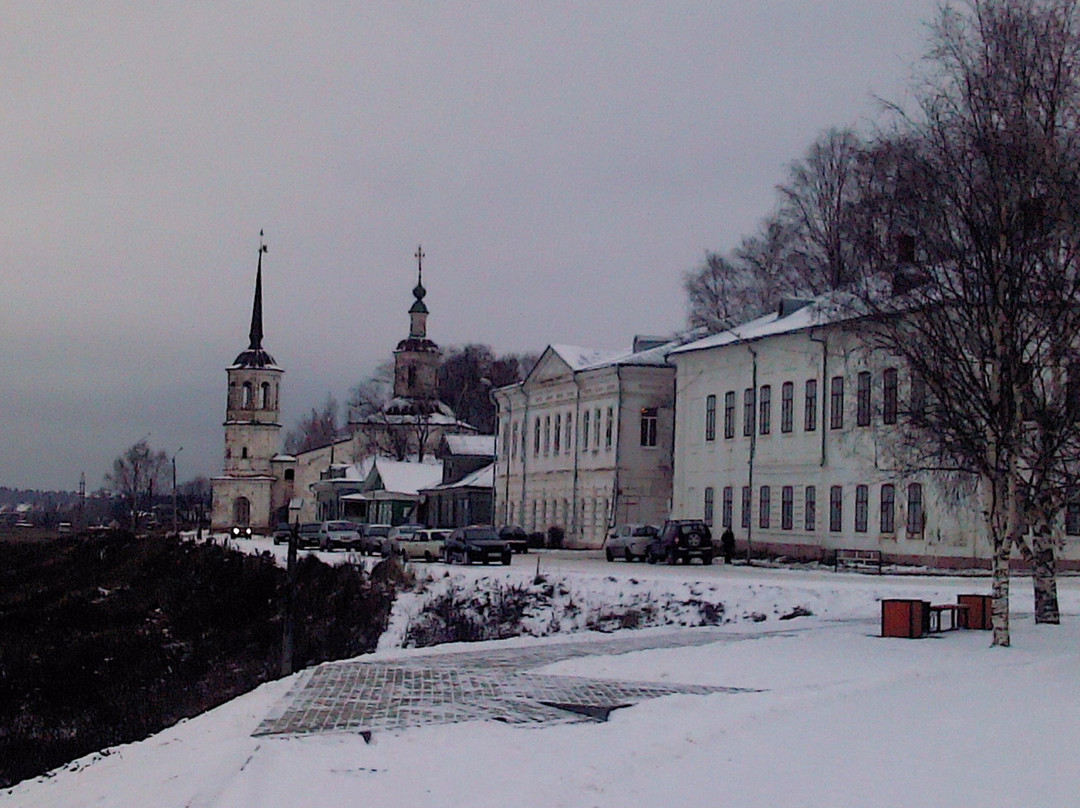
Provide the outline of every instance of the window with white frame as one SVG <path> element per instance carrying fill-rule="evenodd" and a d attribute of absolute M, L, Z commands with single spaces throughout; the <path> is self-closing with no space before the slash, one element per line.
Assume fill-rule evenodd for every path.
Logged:
<path fill-rule="evenodd" d="M 705 441 L 712 441 L 715 439 L 716 425 L 716 397 L 713 393 L 706 397 L 705 408 L 704 437 Z"/>
<path fill-rule="evenodd" d="M 792 382 L 788 381 L 783 383 L 782 387 L 781 408 L 781 433 L 790 433 L 793 429 L 793 394 L 794 386 Z"/>
<path fill-rule="evenodd" d="M 640 433 L 640 445 L 643 447 L 657 447 L 658 439 L 657 433 L 658 429 L 658 409 L 654 407 L 641 409 Z"/>
<path fill-rule="evenodd" d="M 886 368 L 883 373 L 882 380 L 883 384 L 882 419 L 885 424 L 896 424 L 898 413 L 898 372 L 896 368 Z"/>
<path fill-rule="evenodd" d="M 732 528 L 733 494 L 733 486 L 724 486 L 722 493 L 722 523 L 725 528 Z"/>
<path fill-rule="evenodd" d="M 895 532 L 895 487 L 891 484 L 882 484 L 880 494 L 880 532 L 890 534 Z"/>
<path fill-rule="evenodd" d="M 858 372 L 857 379 L 857 393 L 856 422 L 858 426 L 868 426 L 871 421 L 871 374 L 867 371 Z"/>
<path fill-rule="evenodd" d="M 907 520 L 907 533 L 909 538 L 921 538 L 925 524 L 925 520 L 923 496 L 923 486 L 919 483 L 911 483 L 908 487 Z"/>
<path fill-rule="evenodd" d="M 794 494 L 793 486 L 782 486 L 781 513 L 781 529 L 786 530 L 793 530 L 793 516 Z"/>
<path fill-rule="evenodd" d="M 743 486 L 741 490 L 741 527 L 748 529 L 751 525 L 751 513 L 752 501 L 751 503 L 752 494 L 750 486 Z"/>
<path fill-rule="evenodd" d="M 829 530 L 833 532 L 840 532 L 842 529 L 842 486 L 831 486 L 830 491 L 829 514 Z"/>
<path fill-rule="evenodd" d="M 759 527 L 765 529 L 770 528 L 771 498 L 771 491 L 770 486 L 761 486 L 759 493 Z"/>
<path fill-rule="evenodd" d="M 713 525 L 714 507 L 714 488 L 710 486 L 704 489 L 704 504 L 703 511 L 705 524 L 711 527 Z"/>
<path fill-rule="evenodd" d="M 808 532 L 814 532 L 816 529 L 816 487 L 812 485 L 807 485 L 804 490 L 804 529 Z"/>
<path fill-rule="evenodd" d="M 760 387 L 759 400 L 759 422 L 758 424 L 760 435 L 766 435 L 770 434 L 771 428 L 771 385 L 764 385 Z"/>
<path fill-rule="evenodd" d="M 817 379 L 808 379 L 805 384 L 804 413 L 804 431 L 815 431 L 817 424 Z"/>
<path fill-rule="evenodd" d="M 855 532 L 867 532 L 868 528 L 869 492 L 869 486 L 861 484 L 856 486 L 855 521 Z"/>
<path fill-rule="evenodd" d="M 755 410 L 755 389 L 751 387 L 744 390 L 743 414 L 743 436 L 750 436 L 754 433 Z"/>
<path fill-rule="evenodd" d="M 844 392 L 844 380 L 842 376 L 836 376 L 832 378 L 830 385 L 830 429 L 843 429 Z"/>
<path fill-rule="evenodd" d="M 735 433 L 735 391 L 726 391 L 724 401 L 724 438 L 729 439 L 733 438 Z"/>

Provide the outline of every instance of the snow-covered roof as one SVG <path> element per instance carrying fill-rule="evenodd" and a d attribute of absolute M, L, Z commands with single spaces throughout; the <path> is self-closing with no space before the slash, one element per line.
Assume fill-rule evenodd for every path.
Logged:
<path fill-rule="evenodd" d="M 454 455 L 495 456 L 495 435 L 445 435 L 444 439 L 449 452 Z"/>
<path fill-rule="evenodd" d="M 278 453 L 271 458 L 271 462 L 296 462 L 297 458 L 293 455 Z"/>
<path fill-rule="evenodd" d="M 407 461 L 398 461 L 380 457 L 375 459 L 372 474 L 377 473 L 382 483 L 382 488 L 389 492 L 416 495 L 421 489 L 433 487 L 442 481 L 443 462 L 436 460 L 427 460 L 423 462 Z"/>
<path fill-rule="evenodd" d="M 632 350 L 617 351 L 585 348 L 565 345 L 554 345 L 548 346 L 574 371 L 587 370 L 616 365 L 652 365 L 661 366 L 667 364 L 666 356 L 679 342 L 672 341 L 643 351 L 636 352 Z"/>
<path fill-rule="evenodd" d="M 793 312 L 784 314 L 778 309 L 742 324 L 670 350 L 669 354 L 679 354 L 708 349 L 784 334 L 791 333 L 853 319 L 858 316 L 853 306 L 853 300 L 838 294 L 827 294 L 815 298 Z"/>
<path fill-rule="evenodd" d="M 483 467 L 467 475 L 457 482 L 443 484 L 427 489 L 432 490 L 443 491 L 462 488 L 492 488 L 494 484 L 494 463 Z"/>

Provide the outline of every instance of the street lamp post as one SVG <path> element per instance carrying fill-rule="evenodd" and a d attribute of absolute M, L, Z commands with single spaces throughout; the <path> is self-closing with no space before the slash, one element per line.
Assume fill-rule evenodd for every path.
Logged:
<path fill-rule="evenodd" d="M 183 451 L 182 445 L 173 455 L 171 460 L 172 472 L 172 509 L 173 535 L 179 538 L 178 525 L 177 500 L 177 487 L 176 464 L 176 458 L 179 453 Z"/>

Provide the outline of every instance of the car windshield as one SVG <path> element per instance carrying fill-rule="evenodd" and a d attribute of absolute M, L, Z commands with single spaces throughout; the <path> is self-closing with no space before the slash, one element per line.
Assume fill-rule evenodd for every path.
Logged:
<path fill-rule="evenodd" d="M 352 523 L 343 521 L 339 522 L 329 522 L 326 527 L 328 531 L 337 532 L 350 532 L 355 529 Z"/>
<path fill-rule="evenodd" d="M 319 531 L 321 527 L 320 523 L 303 523 L 300 527 L 300 532 L 315 532 Z"/>
<path fill-rule="evenodd" d="M 367 535 L 372 536 L 378 536 L 385 537 L 389 535 L 390 528 L 386 526 L 371 526 L 367 531 Z"/>
<path fill-rule="evenodd" d="M 657 535 L 657 529 L 652 526 L 639 526 L 633 530 L 633 536 L 653 536 Z"/>

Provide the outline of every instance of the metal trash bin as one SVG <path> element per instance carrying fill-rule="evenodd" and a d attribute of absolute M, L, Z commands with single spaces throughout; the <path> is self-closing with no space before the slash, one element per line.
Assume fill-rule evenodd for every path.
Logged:
<path fill-rule="evenodd" d="M 881 637 L 921 638 L 929 634 L 930 624 L 930 602 L 916 599 L 882 599 L 882 606 Z"/>

